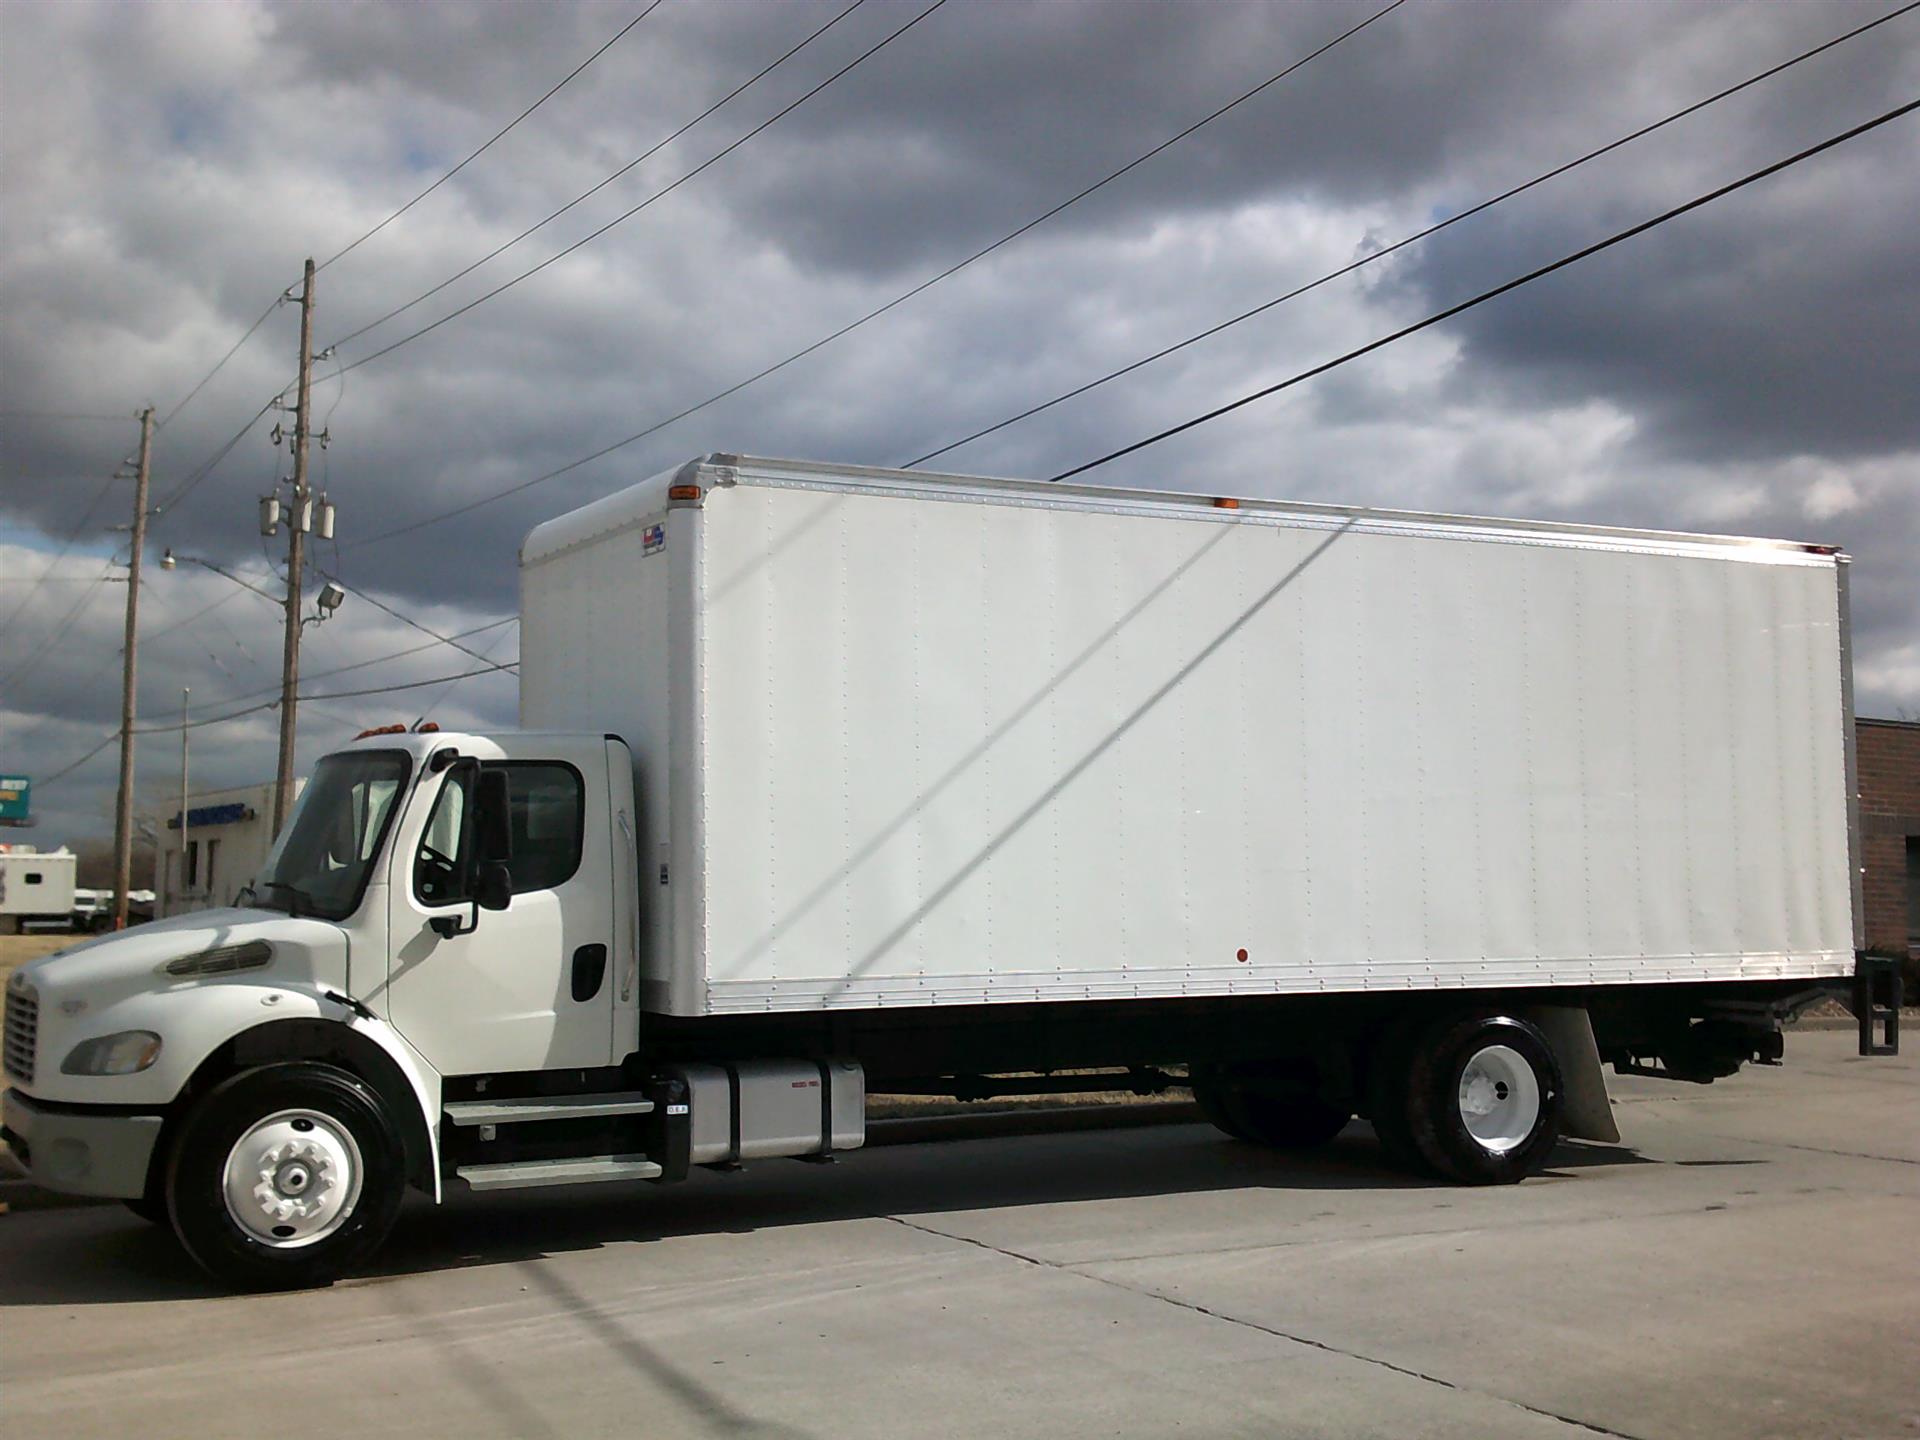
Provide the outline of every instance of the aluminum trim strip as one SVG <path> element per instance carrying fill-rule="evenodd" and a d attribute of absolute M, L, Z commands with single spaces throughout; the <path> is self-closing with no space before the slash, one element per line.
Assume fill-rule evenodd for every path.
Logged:
<path fill-rule="evenodd" d="M 1285 524 L 1310 528 L 1336 528 L 1357 520 L 1357 529 L 1390 533 L 1504 540 L 1508 543 L 1559 544 L 1651 554 L 1709 554 L 1764 563 L 1834 565 L 1836 553 L 1784 539 L 1634 529 L 1567 522 L 1539 521 L 1239 497 L 1237 509 L 1217 509 L 1211 494 L 1093 486 L 1052 485 L 1047 482 L 928 473 L 729 456 L 729 480 L 742 485 L 855 492 L 878 495 L 1211 520 L 1222 523 Z"/>

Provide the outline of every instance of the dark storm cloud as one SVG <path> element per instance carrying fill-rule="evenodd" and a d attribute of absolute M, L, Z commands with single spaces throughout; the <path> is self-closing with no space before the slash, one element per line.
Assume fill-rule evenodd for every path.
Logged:
<path fill-rule="evenodd" d="M 867 312 L 1126 162 L 1374 12 L 1378 4 L 951 3 L 732 156 L 574 255 L 400 351 L 340 377 L 318 368 L 314 407 L 333 435 L 314 471 L 341 504 L 341 546 L 322 565 L 448 631 L 513 611 L 519 539 L 550 515 L 712 448 L 896 464 L 1235 313 L 1885 11 L 1882 7 L 1410 3 L 1008 248 L 789 369 L 562 478 L 392 542 L 367 537 L 533 478 L 689 407 Z M 1917 534 L 1915 171 L 1910 121 L 1537 287 L 1100 473 L 1115 483 L 1234 487 L 1271 495 L 1835 538 L 1854 548 L 1862 705 L 1920 705 L 1920 606 L 1907 577 Z M 117 410 L 176 403 L 313 254 L 325 259 L 474 148 L 639 11 L 630 4 L 21 6 L 8 13 L 0 268 L 0 410 Z M 1920 88 L 1920 19 L 1901 19 L 1752 92 L 1386 262 L 936 462 L 953 469 L 1044 475 L 1308 366 L 1836 130 Z M 455 180 L 321 275 L 316 340 L 324 345 L 449 276 L 639 154 L 842 9 L 844 4 L 666 4 Z M 66 637 L 0 704 L 8 757 L 47 775 L 113 727 L 118 587 L 85 587 L 114 550 L 125 490 L 104 505 L 0 648 L 13 660 L 87 596 Z M 341 350 L 352 361 L 546 258 L 702 162 L 925 7 L 872 0 L 685 138 L 468 278 Z M 8 581 L 36 573 L 133 439 L 126 425 L 9 420 L 0 431 L 0 534 Z M 246 596 L 151 644 L 142 713 L 167 714 L 184 682 L 212 701 L 272 684 L 277 644 L 272 609 Z M 285 471 L 260 422 L 155 530 L 155 539 L 275 584 L 252 519 L 253 497 Z M 158 439 L 155 488 L 164 497 L 291 376 L 295 313 L 284 306 Z M 351 606 L 312 640 L 313 666 L 355 664 L 422 638 L 367 605 Z M 364 722 L 414 717 L 438 691 L 314 705 L 302 757 Z M 203 746 L 221 778 L 255 779 L 271 762 L 272 711 Z M 223 580 L 187 569 L 150 579 L 155 628 L 220 597 Z M 49 790 L 42 803 L 75 828 L 103 812 L 110 759 Z M 512 680 L 462 681 L 439 718 L 511 723 Z M 467 660 L 442 649 L 353 673 L 371 682 L 455 673 Z M 149 780 L 167 763 L 164 735 L 142 748 Z M 0 618 L 28 587 L 2 585 Z"/>
<path fill-rule="evenodd" d="M 1920 213 L 1920 175 L 1910 126 L 1867 137 L 1806 171 L 1787 174 L 1678 222 L 1640 245 L 1588 261 L 1587 273 L 1555 276 L 1520 296 L 1479 308 L 1452 327 L 1467 347 L 1462 386 L 1498 386 L 1511 403 L 1607 395 L 1640 417 L 1652 449 L 1691 458 L 1757 459 L 1790 452 L 1863 457 L 1920 443 L 1920 348 L 1920 286 L 1915 286 L 1912 217 Z M 1748 165 L 1720 163 L 1655 198 L 1615 197 L 1555 209 L 1518 211 L 1476 227 L 1472 243 L 1435 244 L 1410 259 L 1405 279 L 1431 309 L 1455 302 L 1737 175 Z M 1890 107 L 1896 96 L 1876 88 L 1821 107 L 1828 117 L 1778 129 L 1769 160 Z"/>

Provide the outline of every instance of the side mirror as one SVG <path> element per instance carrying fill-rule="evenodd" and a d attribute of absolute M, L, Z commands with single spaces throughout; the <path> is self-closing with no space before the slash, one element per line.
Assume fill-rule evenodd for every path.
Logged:
<path fill-rule="evenodd" d="M 482 768 L 477 776 L 474 837 L 476 862 L 483 869 L 491 863 L 503 866 L 511 860 L 512 837 L 510 793 L 507 773 L 503 770 Z"/>
<path fill-rule="evenodd" d="M 512 879 L 507 865 L 499 861 L 483 860 L 478 867 L 474 888 L 474 900 L 482 910 L 502 911 L 508 908 L 512 897 Z"/>
<path fill-rule="evenodd" d="M 511 800 L 507 774 L 503 770 L 479 768 L 470 758 L 456 763 L 475 767 L 468 806 L 463 819 L 462 851 L 468 856 L 464 893 L 458 898 L 468 904 L 468 916 L 438 915 L 429 918 L 429 928 L 444 938 L 453 938 L 478 928 L 480 910 L 502 911 L 509 907 L 512 896 L 512 880 L 507 864 L 511 854 Z"/>

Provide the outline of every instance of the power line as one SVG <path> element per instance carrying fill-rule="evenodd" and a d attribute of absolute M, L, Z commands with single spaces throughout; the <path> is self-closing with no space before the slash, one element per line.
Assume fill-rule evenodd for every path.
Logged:
<path fill-rule="evenodd" d="M 1048 477 L 1050 483 L 1068 479 L 1136 452 L 1329 371 L 1657 227 L 1724 196 L 1798 164 L 1920 108 L 1920 99 L 1916 99 L 1808 148 L 1624 230 L 1326 362 L 1082 464 Z"/>
<path fill-rule="evenodd" d="M 904 303 L 1015 240 L 1233 110 L 1396 9 L 1407 0 L 1394 0 L 1388 5 L 1133 159 L 970 255 L 873 310 L 764 369 L 680 411 L 593 452 L 518 484 L 354 543 L 353 548 L 382 542 L 470 512 L 556 479 L 645 438 L 739 392 L 806 357 Z"/>
<path fill-rule="evenodd" d="M 195 467 L 171 490 L 157 501 L 154 508 L 159 514 L 164 515 L 176 508 L 194 488 L 211 475 L 258 421 L 272 409 L 280 398 L 278 394 L 266 402 L 208 457 Z"/>
<path fill-rule="evenodd" d="M 214 610 L 230 603 L 244 594 L 261 594 L 249 584 L 246 588 L 230 591 L 179 621 L 142 636 L 143 642 L 149 644 L 174 632 L 191 625 L 201 618 Z M 281 602 L 262 596 L 277 607 Z M 274 578 L 270 571 L 264 578 Z"/>
<path fill-rule="evenodd" d="M 435 686 L 487 674 L 511 671 L 517 668 L 519 660 L 506 662 L 487 662 L 478 668 L 430 679 L 396 683 L 383 686 L 298 697 L 303 701 L 309 700 L 327 701 L 391 693 Z"/>
<path fill-rule="evenodd" d="M 887 46 L 946 4 L 948 0 L 936 0 L 926 9 L 738 139 L 620 215 L 546 259 L 421 328 L 343 367 L 343 373 L 374 361 L 422 337 L 501 294 L 585 246 L 669 194 L 751 140 Z"/>
<path fill-rule="evenodd" d="M 378 656 L 365 660 L 312 673 L 306 678 L 311 679 L 325 678 L 374 666 L 437 648 L 444 642 L 437 639 L 420 645 Z M 260 709 L 269 708 L 278 703 L 279 682 L 270 685 L 221 697 L 214 698 L 203 703 L 214 705 L 232 704 L 239 701 L 248 700 L 260 695 L 272 695 L 276 697 L 270 704 L 263 706 L 250 706 L 244 710 L 233 713 L 235 717 L 256 712 Z M 449 641 L 461 639 L 514 624 L 519 620 L 519 616 L 509 616 L 496 619 L 460 632 L 448 638 Z M 53 717 L 49 715 L 43 715 L 38 723 L 16 739 L 15 744 L 24 744 L 38 734 Z M 427 684 L 455 683 L 474 674 L 494 673 L 491 670 L 469 671 L 452 677 L 441 677 L 435 680 L 418 683 Z M 75 768 L 103 748 L 104 744 L 67 768 Z M 214 607 L 207 607 L 178 623 L 186 624 Z M 517 667 L 518 661 L 499 667 L 503 669 L 512 669 Z M 494 665 L 489 655 L 485 659 L 489 666 Z M 118 737 L 117 729 L 107 743 Z M 437 704 L 443 702 L 447 697 L 443 695 Z M 151 733 L 144 729 L 135 733 Z M 175 629 L 180 627 L 176 625 L 167 629 Z M 149 644 L 154 637 L 148 636 Z M 382 693 L 376 690 L 368 693 Z M 161 730 L 167 727 L 153 727 Z M 225 599 L 235 598 L 229 595 Z M 48 782 L 42 781 L 43 785 Z"/>
<path fill-rule="evenodd" d="M 463 677 L 452 682 L 446 690 L 442 691 L 420 715 L 415 722 L 416 727 L 425 723 L 437 709 L 448 702 L 464 681 Z M 504 635 L 495 639 L 489 646 L 489 651 L 503 639 Z M 517 666 L 518 660 L 512 663 Z"/>
<path fill-rule="evenodd" d="M 631 171 L 692 129 L 860 8 L 866 0 L 855 0 L 737 87 L 631 161 L 545 217 L 433 287 L 332 342 L 335 350 L 415 307 L 501 255 Z"/>
<path fill-rule="evenodd" d="M 325 269 L 398 219 L 457 174 L 543 105 L 662 4 L 664 0 L 654 0 L 644 9 L 537 100 L 479 147 L 377 224 L 315 267 L 317 271 Z"/>
<path fill-rule="evenodd" d="M 486 674 L 512 671 L 518 664 L 517 660 L 512 662 L 490 663 L 483 667 L 430 679 L 362 689 L 296 697 L 300 703 L 315 701 L 321 702 L 391 693 L 440 685 Z M 180 733 L 183 728 L 194 729 L 226 723 L 278 707 L 281 702 L 276 698 L 237 711 L 191 720 L 184 727 L 178 723 L 137 727 L 131 732 L 137 736 Z M 118 740 L 121 733 L 116 729 L 87 753 L 36 783 L 41 790 L 74 772 Z"/>
<path fill-rule="evenodd" d="M 25 614 L 42 587 L 49 582 L 55 570 L 86 529 L 94 513 L 111 488 L 116 477 L 109 476 L 92 498 L 73 529 L 50 559 L 33 585 L 17 606 L 0 625 L 0 638 L 4 638 L 21 615 Z"/>
<path fill-rule="evenodd" d="M 277 296 L 269 305 L 207 373 L 167 413 L 156 425 L 156 430 L 162 429 L 193 400 L 260 328 L 284 301 L 284 296 Z"/>
<path fill-rule="evenodd" d="M 0 679 L 0 690 L 8 687 L 21 676 L 29 672 L 42 656 L 52 649 L 73 625 L 107 579 L 113 568 L 113 563 L 109 562 L 82 593 L 50 633 Z"/>
<path fill-rule="evenodd" d="M 121 422 L 127 416 L 117 413 L 72 412 L 27 410 L 0 411 L 0 419 L 52 420 L 100 422 Z"/>
<path fill-rule="evenodd" d="M 42 793 L 50 786 L 77 770 L 119 740 L 118 730 L 111 733 L 92 749 L 74 761 L 46 777 L 37 780 L 36 784 Z"/>
<path fill-rule="evenodd" d="M 330 677 L 375 666 L 438 648 L 442 645 L 516 623 L 519 616 L 507 616 L 458 632 L 444 640 L 436 638 L 425 643 L 352 663 L 308 673 L 305 678 L 310 680 Z M 211 704 L 226 704 L 279 690 L 277 683 L 216 698 L 207 702 Z"/>
<path fill-rule="evenodd" d="M 1907 5 L 1872 20 L 1565 163 L 1292 290 L 1045 401 L 905 462 L 900 468 L 911 469 L 1131 373 L 1354 272 L 1467 219 L 1778 74 L 1920 6 L 1920 0 L 1912 0 Z"/>
<path fill-rule="evenodd" d="M 458 638 L 445 635 L 417 621 L 379 600 L 364 590 L 350 592 L 379 610 L 430 637 L 438 643 L 448 645 L 476 659 L 487 660 L 487 656 L 459 642 Z"/>

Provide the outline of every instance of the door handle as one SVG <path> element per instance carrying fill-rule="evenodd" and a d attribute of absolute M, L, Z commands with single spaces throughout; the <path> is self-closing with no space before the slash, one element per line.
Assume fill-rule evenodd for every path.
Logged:
<path fill-rule="evenodd" d="M 583 1002 L 594 999 L 603 984 L 607 961 L 607 945 L 596 943 L 581 946 L 574 952 L 572 964 L 571 993 L 574 1001 Z"/>

